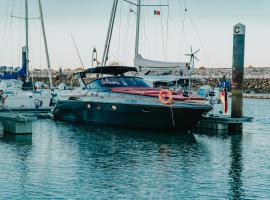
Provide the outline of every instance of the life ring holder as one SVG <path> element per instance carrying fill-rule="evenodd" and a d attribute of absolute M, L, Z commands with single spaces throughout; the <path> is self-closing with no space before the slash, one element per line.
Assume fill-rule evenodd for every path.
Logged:
<path fill-rule="evenodd" d="M 159 101 L 164 104 L 166 105 L 170 105 L 173 101 L 173 96 L 171 91 L 167 90 L 161 90 L 159 93 Z"/>
<path fill-rule="evenodd" d="M 39 108 L 42 107 L 43 103 L 42 100 L 38 99 L 36 99 L 35 98 L 34 103 L 36 107 L 37 110 Z"/>

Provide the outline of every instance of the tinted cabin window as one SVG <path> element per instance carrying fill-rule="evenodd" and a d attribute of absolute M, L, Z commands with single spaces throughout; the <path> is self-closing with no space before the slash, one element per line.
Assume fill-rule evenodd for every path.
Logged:
<path fill-rule="evenodd" d="M 144 81 L 143 79 L 135 77 L 107 77 L 105 78 L 99 79 L 91 82 L 88 84 L 88 88 L 93 88 L 110 87 L 110 88 L 117 87 L 150 87 Z"/>
<path fill-rule="evenodd" d="M 100 81 L 101 80 L 96 80 L 92 82 L 91 81 L 88 85 L 88 88 L 98 88 L 102 87 L 102 85 Z"/>

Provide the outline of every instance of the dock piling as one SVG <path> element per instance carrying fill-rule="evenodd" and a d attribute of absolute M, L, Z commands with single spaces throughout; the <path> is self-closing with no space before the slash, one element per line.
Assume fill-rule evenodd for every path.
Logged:
<path fill-rule="evenodd" d="M 245 29 L 246 31 L 245 25 L 239 23 L 233 26 L 233 56 L 232 79 L 232 99 L 231 116 L 223 115 L 211 115 L 204 116 L 202 120 L 199 123 L 197 129 L 201 130 L 205 129 L 218 130 L 225 130 L 229 133 L 233 134 L 234 133 L 242 133 L 243 123 L 247 122 L 251 122 L 253 118 L 251 117 L 247 117 L 243 116 L 243 93 L 244 71 L 244 64 L 245 42 Z"/>
<path fill-rule="evenodd" d="M 232 79 L 232 102 L 231 117 L 234 118 L 239 118 L 243 117 L 243 92 L 244 72 L 244 61 L 245 41 L 245 25 L 238 23 L 233 28 L 233 58 Z"/>

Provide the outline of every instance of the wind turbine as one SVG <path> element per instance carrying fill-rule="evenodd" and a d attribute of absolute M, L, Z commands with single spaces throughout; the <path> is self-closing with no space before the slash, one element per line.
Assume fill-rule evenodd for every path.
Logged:
<path fill-rule="evenodd" d="M 189 64 L 190 62 L 189 71 L 189 90 L 191 89 L 192 85 L 192 78 L 191 80 L 193 71 L 194 70 L 195 60 L 198 61 L 200 60 L 196 57 L 196 54 L 201 50 L 198 50 L 194 52 L 193 51 L 192 47 L 190 45 L 190 52 L 189 54 L 185 54 L 185 56 L 189 56 L 190 57 L 190 61 Z"/>

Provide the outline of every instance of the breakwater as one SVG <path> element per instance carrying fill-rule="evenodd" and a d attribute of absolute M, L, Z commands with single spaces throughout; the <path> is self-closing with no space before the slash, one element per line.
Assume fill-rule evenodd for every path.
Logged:
<path fill-rule="evenodd" d="M 261 93 L 270 93 L 270 67 L 249 67 L 245 68 L 245 72 L 244 91 L 250 93 L 250 92 Z M 193 77 L 196 87 L 206 84 L 212 85 L 213 86 L 217 86 L 222 78 L 224 77 L 227 79 L 231 80 L 231 76 L 232 68 L 207 68 L 201 67 L 194 70 Z M 57 71 L 52 71 L 53 77 L 53 84 L 56 86 L 62 82 L 68 84 L 72 86 L 77 86 L 78 82 L 74 79 L 73 74 L 81 70 L 79 69 L 75 70 L 67 69 L 62 71 L 62 75 Z M 49 82 L 47 70 L 34 70 L 33 73 L 34 81 L 42 81 L 47 83 Z M 170 71 L 172 72 L 166 73 L 166 75 L 179 75 L 179 71 Z M 188 77 L 188 71 L 184 71 L 183 77 Z"/>
<path fill-rule="evenodd" d="M 270 78 L 268 79 L 253 78 L 249 78 L 244 80 L 244 92 L 249 93 L 270 93 Z M 206 83 L 212 86 L 217 86 L 219 83 L 220 79 L 218 78 L 210 78 L 206 80 Z M 197 86 L 200 86 L 202 83 L 199 81 L 197 81 Z"/>
<path fill-rule="evenodd" d="M 247 67 L 249 68 L 245 68 L 245 78 L 243 87 L 245 92 L 266 93 L 270 93 L 270 68 L 268 67 Z M 232 76 L 232 69 L 230 68 L 206 68 L 202 67 L 200 68 L 195 70 L 193 76 L 193 78 L 200 80 L 205 80 L 210 84 L 214 86 L 219 83 L 219 81 L 225 77 L 227 79 L 231 80 Z"/>

